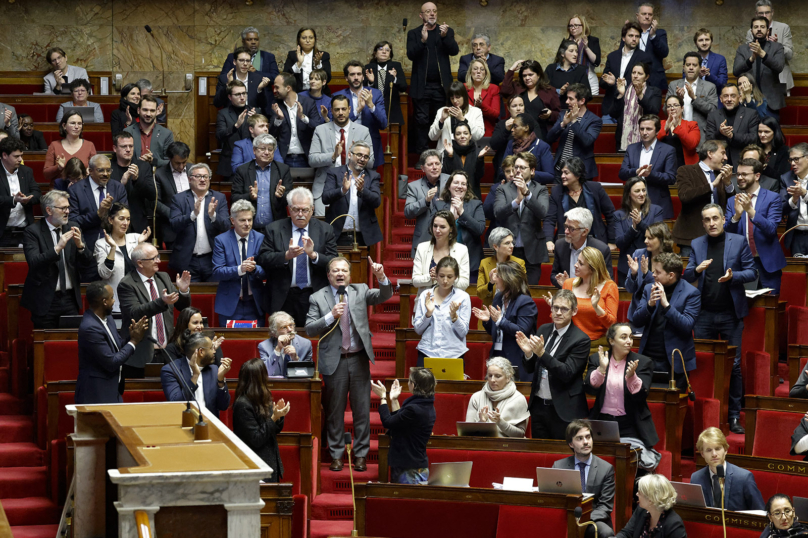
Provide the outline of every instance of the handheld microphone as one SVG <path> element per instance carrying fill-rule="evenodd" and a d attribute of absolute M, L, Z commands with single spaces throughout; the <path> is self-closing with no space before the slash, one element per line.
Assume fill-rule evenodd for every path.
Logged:
<path fill-rule="evenodd" d="M 338 287 L 337 293 L 339 297 L 340 302 L 343 302 L 346 290 L 346 288 L 343 284 Z M 349 440 L 350 434 L 346 433 L 349 442 L 350 442 L 350 438 Z"/>
<path fill-rule="evenodd" d="M 580 523 L 580 519 L 582 516 L 583 510 L 582 512 L 582 507 L 579 506 L 574 509 L 574 515 L 576 522 L 577 526 L 580 527 L 593 526 L 595 531 L 595 538 L 598 538 L 598 531 L 597 526 L 594 522 L 590 521 L 584 523 Z"/>
<path fill-rule="evenodd" d="M 187 393 L 186 404 L 186 408 L 182 415 L 182 427 L 194 427 L 195 439 L 197 434 L 197 426 L 200 426 L 199 435 L 206 435 L 207 425 L 202 417 L 201 408 L 196 398 L 194 393 L 187 384 L 174 362 L 165 349 L 161 347 L 155 339 L 149 335 L 144 335 L 144 338 L 154 344 L 165 354 L 169 367 L 180 382 L 182 388 L 183 396 Z M 199 410 L 197 422 L 193 415 L 191 408 L 191 398 Z"/>
<path fill-rule="evenodd" d="M 722 464 L 716 468 L 716 475 L 719 479 L 720 486 L 721 490 L 721 505 L 722 523 L 724 538 L 726 538 L 726 528 L 725 515 L 724 496 L 725 492 L 724 488 L 725 482 L 725 472 L 724 465 Z"/>
<path fill-rule="evenodd" d="M 351 460 L 352 444 L 351 432 L 344 432 L 344 442 L 347 454 L 348 454 L 348 464 L 351 482 L 351 488 L 353 507 L 353 528 L 350 536 L 355 537 L 359 536 L 356 524 L 356 509 L 355 496 L 354 483 Z"/>

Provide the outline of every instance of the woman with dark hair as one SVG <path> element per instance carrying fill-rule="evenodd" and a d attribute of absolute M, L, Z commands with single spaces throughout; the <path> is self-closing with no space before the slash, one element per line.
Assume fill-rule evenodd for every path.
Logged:
<path fill-rule="evenodd" d="M 83 162 L 78 158 L 74 157 L 67 161 L 64 171 L 65 173 L 65 178 L 59 177 L 54 180 L 54 188 L 57 190 L 67 191 L 69 187 L 88 176 L 87 169 Z"/>
<path fill-rule="evenodd" d="M 584 383 L 584 387 L 587 393 L 596 396 L 595 404 L 590 413 L 590 419 L 618 422 L 621 438 L 628 437 L 639 439 L 647 449 L 653 448 L 659 440 L 646 399 L 650 388 L 653 374 L 653 364 L 651 359 L 630 350 L 633 342 L 629 323 L 615 323 L 609 327 L 606 337 L 608 344 L 607 348 L 599 346 L 598 351 L 590 356 L 588 370 Z"/>
<path fill-rule="evenodd" d="M 505 155 L 504 153 L 508 143 L 512 138 L 512 131 L 514 122 L 516 117 L 525 111 L 523 95 L 515 95 L 506 101 L 507 117 L 498 121 L 491 136 L 489 144 L 496 153 L 493 161 L 495 173 L 500 170 Z M 535 121 L 534 123 L 534 132 L 535 130 Z"/>
<path fill-rule="evenodd" d="M 325 71 L 327 77 L 326 84 L 322 90 L 324 94 L 330 96 L 331 92 L 327 84 L 331 79 L 330 53 L 319 50 L 317 46 L 317 38 L 315 30 L 309 27 L 299 28 L 296 39 L 296 49 L 288 52 L 284 65 L 283 72 L 293 74 L 297 82 L 297 92 L 310 89 L 309 76 L 312 70 L 319 69 Z"/>
<path fill-rule="evenodd" d="M 699 160 L 697 150 L 701 137 L 701 133 L 697 122 L 683 119 L 683 108 L 684 102 L 682 98 L 675 94 L 668 94 L 665 100 L 665 107 L 667 114 L 667 118 L 662 120 L 660 129 L 657 135 L 658 140 L 675 148 L 677 156 L 677 168 L 687 164 L 697 164 Z"/>
<path fill-rule="evenodd" d="M 628 145 L 640 141 L 638 119 L 645 114 L 652 114 L 659 115 L 662 98 L 661 91 L 657 88 L 647 84 L 651 71 L 650 64 L 642 62 L 635 65 L 630 73 L 631 81 L 629 85 L 624 77 L 616 80 L 617 93 L 609 113 L 616 121 L 615 139 L 617 151 L 624 152 Z"/>
<path fill-rule="evenodd" d="M 491 83 L 491 74 L 486 61 L 476 58 L 470 61 L 468 69 L 469 76 L 466 85 L 469 95 L 469 99 L 476 107 L 481 109 L 484 121 L 485 129 L 485 136 L 491 136 L 493 132 L 495 124 L 499 121 L 500 113 L 500 93 L 499 86 Z"/>
<path fill-rule="evenodd" d="M 147 240 L 151 233 L 149 226 L 141 234 L 133 233 L 126 233 L 130 225 L 130 210 L 126 205 L 116 202 L 111 205 L 106 221 L 103 223 L 104 241 L 96 241 L 94 254 L 101 280 L 109 284 L 113 289 L 115 301 L 112 312 L 120 312 L 120 305 L 117 293 L 117 285 L 124 276 L 136 268 L 135 264 L 130 260 L 130 254 L 139 243 Z"/>
<path fill-rule="evenodd" d="M 72 96 L 72 100 L 61 104 L 57 112 L 55 121 L 59 122 L 67 110 L 76 107 L 93 107 L 93 123 L 104 123 L 104 119 L 100 104 L 88 101 L 91 89 L 89 81 L 81 79 L 77 79 L 70 83 L 70 87 Z"/>
<path fill-rule="evenodd" d="M 781 128 L 776 118 L 769 116 L 761 117 L 758 127 L 758 145 L 764 150 L 765 164 L 763 175 L 778 179 L 783 175 L 790 171 L 789 150 Z"/>
<path fill-rule="evenodd" d="M 579 45 L 575 41 L 566 39 L 562 41 L 556 54 L 555 63 L 551 64 L 547 67 L 548 80 L 551 85 L 556 88 L 560 96 L 561 108 L 562 110 L 567 108 L 566 100 L 565 96 L 567 87 L 571 84 L 578 83 L 589 85 L 587 68 L 579 62 Z"/>
<path fill-rule="evenodd" d="M 384 96 L 385 110 L 389 112 L 389 122 L 395 124 L 404 125 L 405 121 L 400 107 L 400 94 L 407 92 L 407 82 L 404 69 L 399 61 L 394 61 L 394 52 L 392 44 L 388 41 L 380 41 L 374 46 L 371 58 L 365 68 L 365 75 L 368 85 L 382 91 Z"/>
<path fill-rule="evenodd" d="M 468 287 L 470 280 L 469 257 L 468 248 L 464 245 L 457 242 L 457 231 L 456 220 L 451 211 L 442 210 L 434 212 L 431 218 L 428 230 L 431 239 L 420 243 L 417 247 L 413 263 L 412 285 L 419 288 L 418 295 L 437 284 L 437 275 L 436 268 L 438 261 L 447 256 L 454 258 L 459 263 L 460 271 L 455 286 L 464 290 Z"/>
<path fill-rule="evenodd" d="M 170 337 L 165 349 L 172 360 L 185 357 L 184 344 L 191 335 L 195 333 L 200 333 L 206 330 L 201 310 L 192 306 L 186 308 L 181 311 L 175 324 L 174 330 Z M 215 364 L 220 366 L 223 355 L 221 348 L 224 337 L 211 337 L 215 351 Z"/>
<path fill-rule="evenodd" d="M 619 292 L 616 284 L 611 277 L 611 268 L 607 267 L 602 253 L 594 247 L 588 246 L 583 248 L 575 265 L 575 277 L 568 278 L 564 281 L 562 289 L 571 290 L 575 296 L 578 303 L 577 312 L 573 319 L 573 323 L 594 341 L 604 337 L 609 327 L 616 321 L 619 302 Z"/>
<path fill-rule="evenodd" d="M 272 394 L 269 388 L 267 370 L 263 361 L 258 358 L 253 358 L 243 364 L 240 370 L 233 408 L 233 432 L 273 470 L 271 477 L 264 478 L 263 482 L 279 483 L 282 478 L 284 470 L 278 447 L 277 435 L 282 432 L 284 425 L 284 417 L 290 412 L 290 404 L 281 399 L 277 402 L 273 402 Z"/>
<path fill-rule="evenodd" d="M 628 318 L 632 317 L 633 313 L 642 297 L 643 290 L 647 284 L 651 284 L 655 282 L 651 269 L 653 257 L 662 252 L 673 252 L 673 241 L 670 229 L 666 223 L 659 221 L 646 227 L 644 235 L 644 247 L 639 247 L 630 255 L 626 255 L 627 270 L 624 285 L 627 291 L 633 294 L 631 303 L 628 312 Z"/>
<path fill-rule="evenodd" d="M 429 474 L 427 453 L 426 448 L 432 433 L 436 417 L 434 398 L 436 383 L 435 377 L 430 370 L 423 368 L 411 368 L 408 383 L 408 389 L 412 395 L 400 406 L 398 400 L 402 388 L 397 379 L 393 382 L 390 392 L 390 401 L 388 406 L 386 389 L 382 381 L 371 381 L 372 392 L 380 398 L 379 413 L 383 427 L 388 430 L 388 434 L 391 438 L 389 455 L 390 479 L 391 483 L 418 484 L 427 481 Z"/>
<path fill-rule="evenodd" d="M 590 34 L 590 28 L 585 17 L 580 15 L 575 14 L 568 20 L 568 35 L 567 39 L 574 41 L 578 47 L 578 63 L 586 69 L 588 82 L 591 89 L 592 95 L 598 95 L 599 91 L 599 80 L 595 71 L 601 62 L 601 50 L 598 38 Z"/>
<path fill-rule="evenodd" d="M 491 279 L 497 291 L 491 305 L 480 309 L 472 308 L 472 312 L 483 324 L 483 329 L 493 337 L 493 344 L 488 357 L 503 356 L 514 366 L 521 367 L 523 353 L 516 341 L 516 333 L 521 332 L 528 336 L 535 332 L 538 309 L 530 294 L 524 269 L 513 260 L 497 264 L 496 271 L 492 272 Z M 519 381 L 530 381 L 533 375 L 519 367 Z"/>
<path fill-rule="evenodd" d="M 466 246 L 468 250 L 470 278 L 475 281 L 483 253 L 482 243 L 480 239 L 485 230 L 485 217 L 481 201 L 469 186 L 470 181 L 467 173 L 462 170 L 454 170 L 447 181 L 440 196 L 433 198 L 432 211 L 448 211 L 454 216 L 457 229 L 457 242 Z"/>
<path fill-rule="evenodd" d="M 327 76 L 324 70 L 316 69 L 309 74 L 309 89 L 300 92 L 300 95 L 305 95 L 314 101 L 315 106 L 319 113 L 321 106 L 325 106 L 327 110 L 331 111 L 331 98 L 323 93 L 326 84 Z M 323 120 L 327 123 L 331 120 L 326 116 Z M 278 152 L 275 158 L 276 160 L 280 154 Z M 238 166 L 233 166 L 234 171 Z"/>
<path fill-rule="evenodd" d="M 556 185 L 552 190 L 549 203 L 549 208 L 543 225 L 548 249 L 553 252 L 555 239 L 563 234 L 563 228 L 566 212 L 573 208 L 578 207 L 587 209 L 592 213 L 593 223 L 588 235 L 610 245 L 612 250 L 616 250 L 613 221 L 614 217 L 614 205 L 599 182 L 586 180 L 586 169 L 583 160 L 578 157 L 572 157 L 563 162 L 561 171 L 562 185 Z M 559 226 L 556 234 L 556 225 Z"/>
<path fill-rule="evenodd" d="M 65 166 L 68 160 L 75 157 L 80 159 L 84 165 L 88 168 L 90 158 L 97 154 L 93 143 L 82 138 L 83 128 L 83 120 L 80 114 L 74 110 L 68 110 L 61 119 L 59 129 L 61 140 L 54 141 L 49 145 L 46 155 L 43 171 L 43 177 L 48 181 L 52 181 L 59 177 L 66 179 Z"/>
<path fill-rule="evenodd" d="M 47 150 L 47 145 L 41 131 L 34 129 L 34 122 L 32 117 L 28 114 L 18 114 L 19 128 L 19 137 L 25 146 L 25 151 L 42 151 Z"/>
<path fill-rule="evenodd" d="M 111 133 L 113 138 L 131 124 L 138 118 L 138 106 L 140 102 L 141 96 L 140 88 L 134 83 L 128 83 L 122 89 L 120 93 L 121 96 L 119 108 L 112 112 L 110 120 Z"/>
<path fill-rule="evenodd" d="M 463 83 L 455 81 L 451 85 L 447 94 L 447 106 L 438 109 L 436 116 L 429 130 L 429 138 L 434 141 L 443 140 L 453 140 L 454 129 L 458 123 L 464 122 L 468 124 L 472 140 L 476 142 L 485 135 L 485 130 L 482 112 L 479 108 L 470 105 L 468 93 Z M 442 153 L 444 145 L 440 142 L 437 149 Z"/>
<path fill-rule="evenodd" d="M 799 521 L 791 499 L 788 495 L 782 494 L 775 494 L 768 501 L 765 508 L 770 523 L 761 534 L 761 538 L 799 537 L 802 538 L 808 537 L 808 525 Z"/>
<path fill-rule="evenodd" d="M 618 286 L 623 287 L 628 270 L 627 258 L 637 250 L 644 247 L 646 229 L 651 225 L 664 220 L 662 208 L 651 203 L 647 190 L 646 178 L 634 177 L 627 181 L 624 187 L 621 205 L 621 209 L 615 212 L 612 224 L 614 231 L 615 242 L 619 250 L 618 261 Z"/>
<path fill-rule="evenodd" d="M 755 110 L 761 119 L 765 117 L 771 116 L 768 106 L 767 100 L 758 87 L 754 77 L 750 72 L 747 72 L 737 77 L 737 85 L 740 96 L 740 105 Z"/>
<path fill-rule="evenodd" d="M 449 174 L 457 170 L 464 170 L 469 180 L 469 185 L 472 191 L 477 197 L 481 198 L 480 183 L 484 174 L 484 157 L 491 147 L 485 146 L 481 150 L 472 138 L 469 126 L 466 122 L 458 122 L 453 130 L 454 140 L 443 139 L 443 152 L 442 173 Z"/>
<path fill-rule="evenodd" d="M 527 60 L 516 62 L 506 74 L 500 90 L 502 95 L 506 98 L 517 94 L 522 94 L 525 101 L 525 112 L 533 117 L 540 129 L 541 138 L 545 138 L 550 127 L 556 123 L 560 109 L 560 102 L 556 89 L 549 84 L 547 76 L 540 63 L 533 60 Z M 518 75 L 513 74 L 518 68 Z"/>
<path fill-rule="evenodd" d="M 511 137 L 506 146 L 503 156 L 516 155 L 523 152 L 529 152 L 536 157 L 537 164 L 533 179 L 537 182 L 545 185 L 554 182 L 553 157 L 550 145 L 539 138 L 535 131 L 535 121 L 530 115 L 522 113 L 512 120 Z"/>

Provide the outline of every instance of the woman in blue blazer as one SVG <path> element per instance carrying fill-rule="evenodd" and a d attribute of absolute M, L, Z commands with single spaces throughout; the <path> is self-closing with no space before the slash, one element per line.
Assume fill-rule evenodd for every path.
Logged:
<path fill-rule="evenodd" d="M 473 308 L 472 312 L 483 324 L 484 329 L 494 338 L 489 357 L 501 356 L 506 358 L 515 366 L 521 366 L 523 353 L 516 341 L 516 332 L 522 332 L 528 337 L 535 332 L 538 313 L 536 305 L 531 296 L 522 267 L 513 260 L 498 264 L 496 270 L 491 279 L 497 290 L 491 306 L 480 309 Z M 518 375 L 520 381 L 532 381 L 532 375 L 523 368 L 519 368 Z"/>
<path fill-rule="evenodd" d="M 593 223 L 588 236 L 609 244 L 612 249 L 616 249 L 613 223 L 614 215 L 614 205 L 600 183 L 593 181 L 587 181 L 584 161 L 578 157 L 572 157 L 564 161 L 561 172 L 562 185 L 557 185 L 553 188 L 550 196 L 549 207 L 544 223 L 544 233 L 548 243 L 548 250 L 557 237 L 563 236 L 565 219 L 565 213 L 572 208 L 581 207 L 591 211 L 593 218 Z M 558 224 L 559 234 L 554 233 Z"/>
<path fill-rule="evenodd" d="M 630 261 L 626 256 L 627 272 L 624 286 L 628 292 L 632 293 L 632 300 L 628 312 L 628 319 L 632 319 L 633 312 L 635 311 L 642 296 L 646 284 L 653 284 L 654 280 L 651 268 L 651 261 L 653 257 L 662 252 L 673 252 L 673 241 L 669 227 L 663 222 L 657 222 L 647 227 L 645 231 L 644 247 L 634 251 Z"/>
<path fill-rule="evenodd" d="M 519 114 L 514 120 L 512 130 L 512 138 L 507 143 L 503 158 L 523 152 L 529 152 L 535 156 L 537 163 L 533 180 L 544 185 L 554 182 L 553 157 L 549 144 L 538 138 L 535 133 L 535 122 L 529 114 Z"/>
<path fill-rule="evenodd" d="M 645 179 L 640 177 L 632 177 L 625 185 L 621 205 L 621 209 L 615 212 L 612 224 L 614 231 L 615 242 L 619 250 L 618 261 L 618 285 L 623 288 L 628 270 L 627 256 L 639 249 L 644 247 L 646 230 L 651 224 L 664 221 L 662 208 L 651 203 L 647 191 L 647 183 Z"/>

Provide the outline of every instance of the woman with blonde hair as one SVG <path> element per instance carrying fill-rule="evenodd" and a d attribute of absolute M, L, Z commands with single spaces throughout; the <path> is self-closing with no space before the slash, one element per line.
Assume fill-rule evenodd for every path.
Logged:
<path fill-rule="evenodd" d="M 601 62 L 601 50 L 598 38 L 591 35 L 589 26 L 585 17 L 574 13 L 573 16 L 569 19 L 567 27 L 568 31 L 568 36 L 564 38 L 574 41 L 578 46 L 578 63 L 586 68 L 588 81 L 593 95 L 598 95 L 599 91 L 599 80 L 595 71 Z"/>
<path fill-rule="evenodd" d="M 492 422 L 496 423 L 501 437 L 511 437 L 520 438 L 524 437 L 527 424 L 530 415 L 527 404 L 527 399 L 517 390 L 514 380 L 515 372 L 510 362 L 505 357 L 492 357 L 487 362 L 486 382 L 481 390 L 472 395 L 468 406 L 466 418 L 466 422 Z"/>
<path fill-rule="evenodd" d="M 494 127 L 499 120 L 500 112 L 500 88 L 495 84 L 491 84 L 491 74 L 486 61 L 476 58 L 470 62 L 468 70 L 469 76 L 469 81 L 465 84 L 469 94 L 469 101 L 476 107 L 481 109 L 485 127 L 485 136 L 491 136 L 493 132 Z"/>
<path fill-rule="evenodd" d="M 617 534 L 615 538 L 643 538 L 647 537 L 660 538 L 687 538 L 687 533 L 683 521 L 673 509 L 676 502 L 677 495 L 675 490 L 667 478 L 658 474 L 648 474 L 639 479 L 637 496 L 638 506 L 626 526 Z"/>
<path fill-rule="evenodd" d="M 593 340 L 597 340 L 603 337 L 611 325 L 615 323 L 619 301 L 618 285 L 611 279 L 602 254 L 598 249 L 591 247 L 585 247 L 581 252 L 575 265 L 575 271 L 576 277 L 567 279 L 563 285 L 563 289 L 571 290 L 578 299 L 578 313 L 573 319 L 574 324 L 583 331 Z"/>

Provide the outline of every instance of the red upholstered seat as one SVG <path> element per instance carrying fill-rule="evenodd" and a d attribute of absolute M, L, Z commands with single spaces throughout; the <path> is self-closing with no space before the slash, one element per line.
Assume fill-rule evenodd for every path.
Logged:
<path fill-rule="evenodd" d="M 258 346 L 263 340 L 243 340 L 225 339 L 222 345 L 223 356 L 231 358 L 233 362 L 231 367 L 231 371 L 228 374 L 229 377 L 237 377 L 241 367 L 244 363 L 253 358 L 259 357 Z"/>
<path fill-rule="evenodd" d="M 744 352 L 755 351 L 765 351 L 765 330 L 761 330 L 765 327 L 765 309 L 761 307 L 754 307 L 749 309 L 749 313 L 744 320 L 744 330 L 742 336 L 742 348 Z"/>
<path fill-rule="evenodd" d="M 541 267 L 542 267 L 541 273 L 539 281 L 539 285 L 546 286 L 552 285 L 551 276 L 552 264 L 548 263 L 543 263 Z"/>
<path fill-rule="evenodd" d="M 802 418 L 803 414 L 766 410 L 758 410 L 756 414 L 756 424 L 753 443 L 752 456 L 783 459 L 803 460 L 803 456 L 790 456 L 790 437 Z"/>
<path fill-rule="evenodd" d="M 293 495 L 300 494 L 301 486 L 301 470 L 300 451 L 298 446 L 279 446 L 280 457 L 283 464 L 284 470 L 282 482 L 287 483 L 292 483 L 293 487 Z"/>
<path fill-rule="evenodd" d="M 622 195 L 616 194 L 612 194 L 614 195 L 609 195 L 609 197 L 611 201 L 615 208 L 619 208 L 621 207 L 622 199 Z"/>
<path fill-rule="evenodd" d="M 648 403 L 659 439 L 659 441 L 654 448 L 661 453 L 662 457 L 658 466 L 656 472 L 665 476 L 670 480 L 672 471 L 672 455 L 666 446 L 665 411 L 665 404 L 658 402 L 648 402 Z"/>
<path fill-rule="evenodd" d="M 617 315 L 617 322 L 628 322 L 627 314 L 631 301 L 619 301 Z"/>
<path fill-rule="evenodd" d="M 596 154 L 603 153 L 613 153 L 616 151 L 615 140 L 615 132 L 604 132 L 602 131 L 595 141 L 594 147 L 594 151 Z"/>
<path fill-rule="evenodd" d="M 497 521 L 496 538 L 525 538 L 525 522 L 530 521 L 541 522 L 541 536 L 565 536 L 567 531 L 566 514 L 564 510 L 546 508 L 531 506 L 517 506 L 501 505 L 499 512 L 499 516 Z"/>
<path fill-rule="evenodd" d="M 771 362 L 770 355 L 762 351 L 748 351 L 742 358 L 742 372 L 745 395 L 760 395 L 769 396 L 771 385 Z"/>
<path fill-rule="evenodd" d="M 618 176 L 621 164 L 615 163 L 602 163 L 597 165 L 599 176 L 598 174 L 597 181 L 603 183 L 624 183 Z"/>
<path fill-rule="evenodd" d="M 683 429 L 683 448 L 694 446 L 698 435 L 705 429 L 712 426 L 719 427 L 720 423 L 720 400 L 716 398 L 714 391 L 714 381 L 713 377 L 715 357 L 713 353 L 703 352 L 696 352 L 697 368 L 688 373 L 693 390 L 696 395 L 696 402 L 688 401 L 688 407 Z"/>
<path fill-rule="evenodd" d="M 3 290 L 8 289 L 8 285 L 24 284 L 28 271 L 28 266 L 27 262 L 12 262 L 8 261 L 3 263 L 4 275 Z"/>
<path fill-rule="evenodd" d="M 769 498 L 776 493 L 780 493 L 788 495 L 792 497 L 797 496 L 805 496 L 805 492 L 808 491 L 808 477 L 778 472 L 775 470 L 771 472 L 759 470 L 750 469 L 754 476 L 756 484 L 764 500 Z M 785 461 L 782 465 L 784 470 L 793 464 Z"/>
<path fill-rule="evenodd" d="M 790 147 L 792 147 L 797 144 L 800 143 L 808 142 L 808 135 L 800 134 L 786 134 L 785 136 L 786 140 L 786 144 Z"/>
<path fill-rule="evenodd" d="M 44 343 L 44 382 L 70 380 L 75 380 L 78 376 L 78 345 L 77 341 L 55 341 Z"/>
<path fill-rule="evenodd" d="M 384 536 L 390 538 L 411 538 L 415 536 L 422 538 L 444 538 L 450 536 L 461 536 L 465 538 L 490 538 L 496 536 L 499 509 L 498 505 L 490 504 L 416 500 L 368 498 L 366 504 L 365 534 L 369 536 Z M 523 519 L 521 523 L 528 525 Z"/>
<path fill-rule="evenodd" d="M 308 534 L 307 515 L 308 517 L 308 499 L 306 495 L 293 495 L 293 499 L 294 505 L 292 517 L 292 538 L 306 538 Z"/>
<path fill-rule="evenodd" d="M 554 454 L 519 452 L 510 452 L 506 453 L 490 451 L 433 449 L 428 448 L 427 453 L 430 463 L 469 461 L 474 462 L 469 486 L 474 487 L 491 488 L 493 483 L 502 483 L 505 476 L 536 479 L 536 467 L 552 467 L 554 462 L 568 456 L 569 454 Z"/>
<path fill-rule="evenodd" d="M 787 308 L 786 312 L 787 316 L 788 332 L 788 344 L 808 344 L 808 307 L 791 304 Z M 785 281 L 783 283 L 782 291 L 786 290 Z M 783 273 L 783 279 L 788 273 Z"/>
<path fill-rule="evenodd" d="M 718 524 L 710 524 L 686 521 L 684 523 L 688 537 L 689 536 L 701 538 L 723 538 L 724 534 L 719 515 L 719 520 Z M 760 530 L 737 528 L 733 527 L 727 529 L 727 535 L 731 534 L 733 538 L 760 538 Z"/>
<path fill-rule="evenodd" d="M 310 393 L 307 391 L 289 391 L 273 390 L 272 393 L 274 402 L 282 399 L 291 404 L 289 409 L 295 409 L 295 413 L 290 413 L 285 417 L 284 426 L 284 432 L 293 432 L 312 433 L 311 416 L 311 406 Z"/>
<path fill-rule="evenodd" d="M 485 363 L 489 357 L 491 345 L 489 342 L 466 342 L 469 349 L 464 357 L 464 371 L 471 379 L 478 380 L 484 379 L 485 375 Z M 418 353 L 417 349 L 418 341 L 411 340 L 406 342 L 405 347 L 405 372 L 409 372 L 409 369 L 416 366 Z"/>
<path fill-rule="evenodd" d="M 539 327 L 544 324 L 552 322 L 551 311 L 550 307 L 544 299 L 545 298 L 534 298 L 534 303 L 536 304 L 538 312 L 537 319 L 537 326 Z"/>

